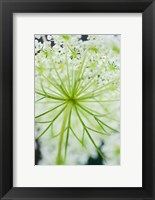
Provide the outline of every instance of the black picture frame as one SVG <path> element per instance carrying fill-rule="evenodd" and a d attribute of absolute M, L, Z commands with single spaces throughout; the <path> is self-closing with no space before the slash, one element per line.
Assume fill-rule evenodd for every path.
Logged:
<path fill-rule="evenodd" d="M 155 141 L 154 124 L 155 116 L 154 118 L 155 110 L 155 93 L 154 89 L 155 83 L 155 33 L 155 4 L 154 0 L 75 0 L 0 0 L 0 197 L 4 200 L 14 200 L 19 199 L 24 200 L 28 199 L 37 200 L 53 199 L 61 200 L 73 199 L 77 200 L 92 199 L 116 200 L 120 199 L 125 200 L 136 199 L 155 200 Z M 143 56 L 142 65 L 143 92 L 142 117 L 143 151 L 143 175 L 142 173 L 143 181 L 143 187 L 129 188 L 121 187 L 123 188 L 76 188 L 72 187 L 68 188 L 23 188 L 19 187 L 17 188 L 13 187 L 13 13 L 51 13 L 62 12 L 64 13 L 69 12 L 103 13 L 101 12 L 110 13 L 142 13 L 142 33 L 143 37 L 142 42 Z"/>

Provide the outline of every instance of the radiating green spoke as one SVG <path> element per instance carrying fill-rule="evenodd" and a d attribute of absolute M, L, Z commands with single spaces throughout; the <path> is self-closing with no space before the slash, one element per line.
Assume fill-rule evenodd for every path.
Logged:
<path fill-rule="evenodd" d="M 53 123 L 61 114 L 65 109 L 66 107 L 65 105 L 64 107 L 56 116 L 47 127 L 36 139 L 36 140 L 40 139 L 40 136 L 41 138 L 44 134 L 50 127 Z"/>
<path fill-rule="evenodd" d="M 44 97 L 42 97 L 38 99 L 34 102 L 36 103 L 46 98 Z"/>
<path fill-rule="evenodd" d="M 102 113 L 99 113 L 94 110 L 92 110 L 92 109 L 78 103 L 77 102 L 77 106 L 78 106 L 88 113 L 93 116 L 100 115 Z"/>
<path fill-rule="evenodd" d="M 108 125 L 96 117 L 94 118 L 97 120 L 105 126 L 113 131 L 118 132 L 119 132 L 119 131 Z"/>
<path fill-rule="evenodd" d="M 81 81 L 80 76 L 84 65 L 87 53 L 88 50 L 86 50 L 86 52 L 84 54 L 83 59 L 80 66 L 78 67 L 80 68 L 76 75 L 76 78 L 73 86 L 72 93 L 73 98 L 75 94 L 77 94 L 78 81 L 79 83 Z"/>
<path fill-rule="evenodd" d="M 119 99 L 109 100 L 88 100 L 84 99 L 86 100 L 82 99 L 80 101 L 80 99 L 77 101 L 84 103 L 92 103 L 105 102 L 111 103 L 115 102 L 120 101 Z"/>
<path fill-rule="evenodd" d="M 94 132 L 98 133 L 102 135 L 110 135 L 105 132 L 98 131 L 89 127 L 86 128 Z"/>
<path fill-rule="evenodd" d="M 62 156 L 62 147 L 64 135 L 65 129 L 67 122 L 69 111 L 70 113 L 71 106 L 72 105 L 68 104 L 66 105 L 66 109 L 64 113 L 62 122 L 61 127 L 61 131 L 59 141 L 58 150 L 56 158 L 56 164 L 57 164 L 59 165 L 64 163 L 64 158 Z"/>
<path fill-rule="evenodd" d="M 83 114 L 83 115 L 89 122 L 92 126 L 92 119 L 91 121 L 88 115 L 85 115 L 87 114 L 85 110 L 85 114 L 81 108 L 80 112 Z M 104 132 L 102 134 L 110 135 L 110 133 L 108 133 L 100 123 L 95 119 L 95 120 L 99 126 Z M 96 115 L 91 116 L 94 118 L 94 116 L 98 116 Z M 93 125 L 94 127 L 96 126 L 94 125 Z M 90 114 L 90 113 L 89 112 L 89 114 Z"/>
<path fill-rule="evenodd" d="M 61 98 L 66 98 L 66 96 L 62 93 L 58 92 L 60 91 L 55 91 L 51 89 L 52 88 L 45 86 L 47 87 L 43 87 L 47 89 L 45 90 L 47 90 L 51 93 L 53 94 L 53 93 L 60 97 Z"/>
<path fill-rule="evenodd" d="M 103 126 L 98 120 L 94 118 L 103 131 L 109 135 L 111 134 L 103 127 Z"/>
<path fill-rule="evenodd" d="M 101 87 L 93 89 L 94 90 L 90 91 L 87 93 L 81 96 L 78 95 L 77 99 L 81 100 L 82 99 L 87 99 L 97 96 L 101 95 L 104 91 L 108 89 L 107 86 L 111 87 L 110 86 L 110 84 L 111 84 L 115 81 L 113 80 L 111 81 L 110 82 L 106 84 L 101 86 Z"/>
<path fill-rule="evenodd" d="M 65 146 L 65 151 L 64 162 L 66 160 L 67 152 L 68 143 L 69 137 L 69 132 L 71 121 L 71 117 L 72 109 L 71 107 L 69 114 L 68 123 L 67 132 Z"/>
<path fill-rule="evenodd" d="M 37 140 L 39 140 L 50 127 L 51 126 L 53 122 L 51 122 L 47 127 L 36 139 Z"/>
<path fill-rule="evenodd" d="M 55 63 L 52 57 L 51 55 L 51 58 L 53 63 L 53 67 L 57 75 L 57 76 L 61 83 L 61 86 L 65 92 L 68 97 L 69 95 L 69 94 L 64 84 L 64 83 L 61 78 L 56 68 Z"/>
<path fill-rule="evenodd" d="M 102 153 L 98 147 L 97 146 L 95 142 L 91 136 L 86 126 L 85 125 L 85 124 L 80 116 L 77 108 L 75 107 L 76 112 L 78 117 L 84 128 L 89 138 L 93 144 L 97 151 L 100 155 L 102 158 L 103 159 L 105 159 L 104 155 Z"/>
<path fill-rule="evenodd" d="M 91 113 L 90 111 L 86 109 L 82 106 L 79 104 L 77 105 L 79 106 L 85 111 L 94 117 L 94 119 L 98 121 L 103 124 L 103 125 L 116 132 L 117 132 L 119 131 L 110 126 L 98 119 L 96 115 Z"/>
<path fill-rule="evenodd" d="M 65 41 L 64 47 L 65 45 L 65 57 L 66 61 L 65 59 L 66 64 L 65 62 L 67 69 L 67 74 L 68 86 L 68 90 L 71 94 L 71 90 L 70 79 L 69 71 L 68 62 L 67 49 L 67 45 Z"/>
<path fill-rule="evenodd" d="M 82 140 L 82 144 L 84 144 L 85 131 L 84 127 L 83 127 Z"/>
<path fill-rule="evenodd" d="M 79 89 L 82 85 L 84 77 L 83 77 L 85 72 L 87 68 L 86 67 L 83 67 L 81 73 L 80 78 L 79 76 L 79 81 L 76 87 L 76 96 L 77 94 Z M 82 65 L 84 66 L 84 64 Z M 87 64 L 86 63 L 86 65 L 87 65 Z"/>
<path fill-rule="evenodd" d="M 60 136 L 61 130 L 60 132 L 53 135 L 52 138 L 52 139 L 57 137 Z M 64 133 L 66 131 L 68 127 L 67 126 L 64 130 Z"/>
<path fill-rule="evenodd" d="M 94 79 L 103 69 L 102 68 L 100 69 L 93 75 L 89 81 L 87 81 L 84 87 L 85 88 L 80 89 L 76 94 L 77 97 L 81 96 L 79 95 L 81 94 L 88 90 L 94 83 Z"/>
<path fill-rule="evenodd" d="M 79 139 L 77 135 L 72 128 L 71 126 L 70 128 L 71 130 L 76 139 L 80 142 L 82 146 L 86 148 L 86 147 L 83 142 Z"/>
<path fill-rule="evenodd" d="M 44 75 L 42 75 L 49 83 L 61 93 L 65 95 L 67 98 L 67 94 L 66 93 L 60 84 L 58 84 L 56 80 L 55 81 L 54 77 L 52 77 L 54 81 L 52 81 Z"/>
<path fill-rule="evenodd" d="M 54 96 L 50 94 L 46 94 L 39 91 L 36 91 L 36 94 L 43 96 L 46 98 L 48 98 L 56 100 L 65 101 L 65 99 L 63 98 L 57 97 L 59 96 Z"/>

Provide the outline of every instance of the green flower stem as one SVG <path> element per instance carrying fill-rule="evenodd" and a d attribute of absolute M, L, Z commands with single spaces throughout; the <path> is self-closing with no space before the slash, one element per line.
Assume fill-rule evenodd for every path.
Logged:
<path fill-rule="evenodd" d="M 56 109 L 65 104 L 63 103 L 59 105 L 43 113 L 36 116 L 35 118 L 38 118 L 50 112 L 51 112 Z"/>
<path fill-rule="evenodd" d="M 55 63 L 53 60 L 52 56 L 50 56 L 51 59 L 53 63 L 53 67 L 57 75 L 57 76 L 61 83 L 61 87 L 62 87 L 67 97 L 68 96 L 69 97 L 68 91 L 67 90 L 63 83 L 63 82 L 56 68 Z"/>
<path fill-rule="evenodd" d="M 108 103 L 113 102 L 111 103 L 118 101 L 120 101 L 120 99 L 108 100 L 85 100 L 81 99 L 83 100 L 79 100 L 79 102 L 84 102 L 88 103 L 95 102 L 95 103 L 102 102 L 106 102 Z"/>
<path fill-rule="evenodd" d="M 83 83 L 82 78 L 86 70 L 86 67 L 83 66 L 86 65 L 88 62 L 85 64 L 85 60 L 87 59 L 87 55 L 88 51 L 86 51 L 83 62 L 82 63 L 81 69 L 79 77 L 79 81 L 76 87 L 76 92 L 78 92 L 80 87 L 82 84 Z"/>
<path fill-rule="evenodd" d="M 95 95 L 98 94 L 99 95 L 103 93 L 103 90 L 104 92 L 107 88 L 108 90 L 107 86 L 111 86 L 112 83 L 116 81 L 118 81 L 119 78 L 115 78 L 117 79 L 114 79 L 106 84 L 94 89 L 93 91 L 89 92 L 83 96 L 79 96 L 86 91 L 91 85 L 91 83 L 87 88 L 85 85 L 86 88 L 80 92 L 81 93 L 76 95 L 81 99 L 84 97 L 89 98 L 90 96 L 90 98 Z"/>
<path fill-rule="evenodd" d="M 46 98 L 44 97 L 42 97 L 38 99 L 34 102 L 36 103 Z"/>
<path fill-rule="evenodd" d="M 98 120 L 97 115 L 93 114 L 89 111 L 83 106 L 80 105 L 80 104 L 76 104 L 80 107 L 82 108 L 80 109 L 82 109 L 88 113 L 93 116 L 96 121 L 101 123 L 103 125 L 115 132 L 117 132 L 119 131 L 115 129 L 110 126 L 109 126 L 105 123 L 99 119 Z M 104 128 L 104 130 L 105 130 L 105 129 Z"/>
<path fill-rule="evenodd" d="M 71 107 L 71 105 L 72 104 L 68 103 L 66 110 L 64 113 L 64 115 L 62 123 L 60 137 L 59 142 L 58 151 L 56 159 L 56 164 L 59 165 L 64 164 L 64 159 L 63 161 L 61 150 L 62 152 L 63 135 L 64 137 L 65 128 L 67 123 L 68 115 L 70 111 Z"/>
<path fill-rule="evenodd" d="M 72 128 L 71 126 L 70 129 L 75 137 L 81 144 L 85 149 L 86 147 L 84 144 L 78 137 Z"/>
<path fill-rule="evenodd" d="M 66 94 L 64 90 L 61 86 L 57 84 L 57 82 L 54 78 L 53 76 L 52 78 L 54 81 L 53 82 L 47 77 L 43 74 L 41 75 L 56 89 L 57 89 L 58 92 L 59 90 L 60 94 L 64 94 L 66 97 Z M 55 85 L 55 83 L 56 83 L 56 84 Z"/>
<path fill-rule="evenodd" d="M 94 132 L 104 135 L 110 135 L 108 133 L 104 131 L 105 132 L 98 131 L 87 126 L 87 130 L 88 129 Z M 88 116 L 87 117 L 86 113 L 84 113 L 82 109 L 80 111 L 84 117 L 88 120 L 91 125 L 92 123 L 92 122 Z M 93 126 L 97 129 L 97 128 L 94 124 Z M 103 128 L 102 127 L 102 129 L 103 129 Z"/>
<path fill-rule="evenodd" d="M 47 94 L 42 93 L 38 91 L 36 91 L 36 94 L 43 96 L 46 98 L 47 98 L 63 101 L 61 100 L 65 100 L 65 99 L 57 97 L 58 96 L 54 96 Z"/>
<path fill-rule="evenodd" d="M 77 94 L 75 95 L 80 96 L 80 94 L 81 94 L 91 87 L 93 83 L 94 79 L 97 75 L 98 74 L 103 70 L 102 68 L 96 72 L 92 77 L 90 81 L 89 79 L 88 83 L 87 81 L 84 88 L 79 90 L 78 92 L 77 90 Z"/>
<path fill-rule="evenodd" d="M 63 108 L 56 116 L 47 127 L 36 139 L 36 140 L 40 139 L 40 136 L 41 138 L 44 134 L 51 126 L 54 122 L 61 114 L 65 109 L 66 107 L 65 105 Z"/>
<path fill-rule="evenodd" d="M 103 159 L 105 159 L 104 155 L 102 153 L 98 147 L 97 146 L 90 134 L 87 128 L 80 115 L 77 108 L 76 109 L 76 105 L 75 107 L 77 115 L 83 126 L 89 138 L 93 144 L 99 154 L 102 158 Z"/>
<path fill-rule="evenodd" d="M 66 160 L 67 152 L 68 142 L 69 138 L 69 134 L 70 128 L 71 120 L 72 106 L 69 113 L 68 125 L 67 129 L 67 133 L 65 145 L 65 155 L 64 162 Z"/>
<path fill-rule="evenodd" d="M 77 72 L 76 76 L 72 90 L 72 96 L 73 98 L 75 94 L 76 94 L 78 90 L 78 84 L 79 86 L 78 81 L 80 80 L 80 76 L 84 65 L 87 53 L 87 50 L 84 55 L 83 59 L 79 67 L 80 67 L 80 69 L 78 73 Z"/>
<path fill-rule="evenodd" d="M 68 61 L 67 48 L 67 44 L 66 41 L 64 45 L 65 47 L 65 56 L 67 69 L 67 73 L 68 83 L 68 89 L 71 94 L 71 88 L 70 81 L 70 77 L 69 70 Z"/>

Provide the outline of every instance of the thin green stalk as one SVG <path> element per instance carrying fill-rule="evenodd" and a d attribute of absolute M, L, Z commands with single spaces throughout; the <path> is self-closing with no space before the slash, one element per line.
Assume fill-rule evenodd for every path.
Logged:
<path fill-rule="evenodd" d="M 108 125 L 97 118 L 97 115 L 92 114 L 92 113 L 79 104 L 77 105 L 79 106 L 88 113 L 92 115 L 94 118 L 94 119 L 98 121 L 108 128 L 116 132 L 117 132 L 119 131 L 109 126 Z"/>
<path fill-rule="evenodd" d="M 93 116 L 100 115 L 100 113 L 99 113 L 94 110 L 92 110 L 92 109 L 78 103 L 77 102 L 77 106 L 81 107 L 82 109 L 88 113 Z M 95 115 L 94 113 L 95 111 Z"/>
<path fill-rule="evenodd" d="M 47 111 L 36 116 L 35 118 L 38 118 L 48 113 L 53 111 L 61 106 L 65 104 L 66 103 L 63 103 Z"/>
<path fill-rule="evenodd" d="M 65 105 L 64 107 L 56 116 L 47 127 L 36 139 L 36 140 L 40 139 L 40 136 L 41 138 L 44 134 L 50 127 L 54 122 L 61 114 L 65 109 L 66 107 Z"/>
<path fill-rule="evenodd" d="M 46 98 L 44 97 L 42 97 L 38 99 L 34 102 L 36 103 Z"/>
<path fill-rule="evenodd" d="M 89 138 L 93 144 L 99 154 L 102 158 L 102 159 L 106 159 L 105 158 L 104 156 L 100 150 L 97 146 L 90 134 L 88 130 L 81 117 L 79 114 L 79 113 L 77 109 L 75 105 L 75 107 L 77 115 L 83 126 Z"/>
<path fill-rule="evenodd" d="M 66 41 L 64 45 L 65 45 L 65 56 L 67 69 L 67 73 L 68 83 L 68 92 L 69 90 L 71 94 L 71 88 L 70 81 L 70 77 L 69 72 L 68 63 L 67 50 L 67 46 Z"/>
<path fill-rule="evenodd" d="M 82 79 L 84 74 L 86 70 L 86 67 L 84 67 L 83 71 L 82 71 L 80 76 L 79 79 L 80 80 L 82 80 L 78 82 L 76 89 L 76 93 L 77 93 L 77 92 L 82 85 L 83 83 Z M 88 64 L 88 61 L 87 62 Z M 77 95 L 78 94 L 76 94 L 76 95 Z"/>
<path fill-rule="evenodd" d="M 71 119 L 72 107 L 71 108 L 69 114 L 68 124 L 67 133 L 65 147 L 65 155 L 64 162 L 66 159 L 67 153 L 67 149 L 69 137 L 69 132 L 71 121 Z"/>
<path fill-rule="evenodd" d="M 78 84 L 77 86 L 79 80 L 80 83 L 80 77 L 82 69 L 84 65 L 87 53 L 87 49 L 86 51 L 81 64 L 80 67 L 80 69 L 77 74 L 76 77 L 72 90 L 72 97 L 74 97 L 74 96 L 77 92 L 77 88 Z"/>
<path fill-rule="evenodd" d="M 113 128 L 102 121 L 100 120 L 96 117 L 94 118 L 96 119 L 105 126 L 113 131 L 118 132 L 119 132 L 119 131 Z"/>
<path fill-rule="evenodd" d="M 88 81 L 85 85 L 85 87 L 80 90 L 76 93 L 76 96 L 80 96 L 80 94 L 81 94 L 91 87 L 93 84 L 94 79 L 97 75 L 98 74 L 104 69 L 102 68 L 96 72 L 92 77 L 91 80 Z"/>
<path fill-rule="evenodd" d="M 86 128 L 96 133 L 98 133 L 102 135 L 109 135 L 111 134 L 104 133 L 100 131 L 95 130 L 89 127 Z"/>
<path fill-rule="evenodd" d="M 108 102 L 114 103 L 112 102 L 121 101 L 118 99 L 114 100 L 116 99 L 112 100 L 86 100 L 82 99 L 80 100 L 79 98 L 79 102 L 91 103 L 102 102 L 106 102 L 110 103 Z"/>
<path fill-rule="evenodd" d="M 53 82 L 47 78 L 43 73 L 42 75 L 53 87 L 56 88 L 60 93 L 63 93 L 66 97 L 69 97 L 67 95 L 63 88 L 62 88 L 61 85 L 58 84 L 57 85 L 55 83 L 57 83 L 57 82 L 54 77 L 52 77 L 54 81 Z M 54 83 L 54 82 L 56 82 Z"/>
<path fill-rule="evenodd" d="M 82 146 L 86 148 L 84 144 L 78 137 L 72 128 L 70 127 L 71 130 L 76 139 L 82 144 Z"/>
<path fill-rule="evenodd" d="M 63 82 L 55 66 L 55 61 L 54 63 L 53 59 L 51 55 L 50 57 L 53 63 L 53 66 L 58 78 L 59 78 L 60 82 L 61 82 L 61 86 L 64 90 L 67 96 L 69 97 L 68 91 L 67 91 L 66 87 L 65 87 Z"/>
<path fill-rule="evenodd" d="M 46 98 L 55 99 L 56 100 L 65 101 L 65 99 L 57 97 L 58 96 L 54 96 L 47 94 L 41 93 L 43 92 L 36 91 L 36 94 L 43 96 Z"/>
<path fill-rule="evenodd" d="M 92 130 L 93 132 L 97 132 L 101 134 L 108 135 L 110 135 L 103 127 L 97 120 L 97 124 L 101 127 L 104 132 L 97 131 L 93 129 Z M 82 109 L 80 111 L 83 115 L 90 123 L 92 126 L 92 122 L 91 122 L 89 117 L 84 113 Z M 91 128 L 87 126 L 87 128 L 91 130 Z M 93 115 L 93 117 L 96 116 L 98 115 Z M 96 126 L 94 125 L 93 125 L 94 127 Z M 96 121 L 96 120 L 95 119 L 95 121 Z"/>
<path fill-rule="evenodd" d="M 64 115 L 62 123 L 60 136 L 58 148 L 58 151 L 56 159 L 56 164 L 59 165 L 64 164 L 64 159 L 62 157 L 62 151 L 61 153 L 62 149 L 62 146 L 64 134 L 65 129 L 67 122 L 69 110 L 70 107 L 68 103 L 66 110 L 66 112 L 64 112 Z"/>
<path fill-rule="evenodd" d="M 77 95 L 79 97 L 76 99 L 82 99 L 91 98 L 96 95 L 98 96 L 99 95 L 103 93 L 103 91 L 104 91 L 109 88 L 106 87 L 108 86 L 118 79 L 118 78 L 111 81 L 106 84 L 101 86 L 101 87 L 96 88 L 90 92 L 87 93 L 82 96 L 79 95 L 81 94 L 89 88 L 85 88 L 82 92 L 81 90 L 81 93 Z"/>
<path fill-rule="evenodd" d="M 61 98 L 66 98 L 66 96 L 64 94 L 60 93 L 58 92 L 60 91 L 57 92 L 53 90 L 49 87 L 43 87 L 47 89 L 45 90 L 48 90 L 53 93 L 54 93 L 60 97 Z"/>

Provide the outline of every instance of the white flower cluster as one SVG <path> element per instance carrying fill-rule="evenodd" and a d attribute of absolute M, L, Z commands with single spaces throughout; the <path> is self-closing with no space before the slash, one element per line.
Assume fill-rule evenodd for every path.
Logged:
<path fill-rule="evenodd" d="M 35 133 L 36 140 L 40 147 L 41 159 L 38 163 L 40 165 L 52 165 L 56 164 L 75 165 L 80 165 L 89 164 L 89 159 L 101 159 L 101 163 L 107 165 L 118 165 L 120 162 L 120 135 L 119 131 L 120 127 L 120 43 L 120 35 L 35 35 L 35 87 L 36 91 L 35 102 L 35 114 L 36 118 Z"/>

